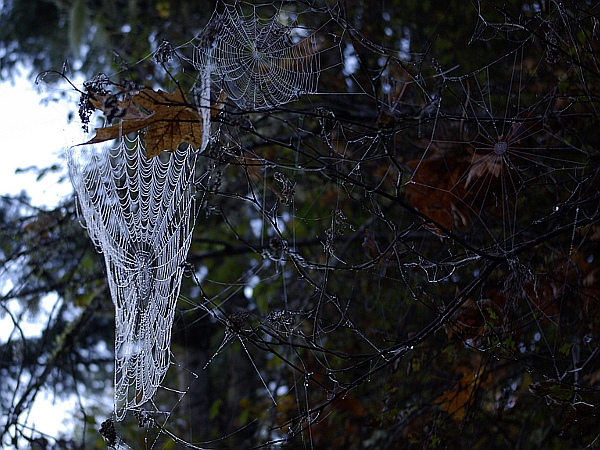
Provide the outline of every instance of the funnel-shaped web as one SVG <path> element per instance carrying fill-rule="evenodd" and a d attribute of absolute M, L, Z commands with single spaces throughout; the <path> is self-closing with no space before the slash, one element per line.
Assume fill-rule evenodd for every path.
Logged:
<path fill-rule="evenodd" d="M 254 8 L 250 15 L 244 15 L 234 6 L 224 5 L 224 12 L 214 14 L 200 36 L 196 48 L 196 59 L 194 63 L 198 71 L 208 67 L 216 84 L 227 93 L 228 97 L 242 109 L 253 110 L 270 109 L 297 99 L 300 94 L 316 92 L 320 67 L 317 45 L 313 35 L 307 37 L 304 28 L 283 25 L 276 16 L 269 19 L 259 18 Z"/>
<path fill-rule="evenodd" d="M 190 147 L 185 151 L 178 150 L 162 160 L 158 156 L 147 161 L 140 137 L 132 141 L 122 138 L 116 148 L 95 152 L 95 148 L 75 147 L 69 151 L 68 156 L 71 179 L 77 194 L 88 233 L 98 249 L 104 255 L 111 295 L 116 309 L 115 358 L 115 411 L 117 420 L 122 420 L 127 410 L 138 407 L 151 399 L 164 378 L 170 362 L 171 329 L 185 261 L 192 237 L 194 197 L 192 187 L 196 151 Z"/>

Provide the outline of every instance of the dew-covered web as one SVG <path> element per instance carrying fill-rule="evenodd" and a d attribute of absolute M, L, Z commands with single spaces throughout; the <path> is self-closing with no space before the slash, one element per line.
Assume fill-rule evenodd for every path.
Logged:
<path fill-rule="evenodd" d="M 334 448 L 334 444 L 393 449 L 404 442 L 432 443 L 438 432 L 445 439 L 462 439 L 455 427 L 493 411 L 534 406 L 535 401 L 521 394 L 534 379 L 558 379 L 577 385 L 595 351 L 582 336 L 597 326 L 589 312 L 598 312 L 593 251 L 598 231 L 590 227 L 598 220 L 597 167 L 597 98 L 589 92 L 600 76 L 586 67 L 594 60 L 575 59 L 580 44 L 572 26 L 591 36 L 595 21 L 584 11 L 578 23 L 558 7 L 542 16 L 532 12 L 526 25 L 499 9 L 471 6 L 473 36 L 465 54 L 438 47 L 380 5 L 347 15 L 341 7 L 293 2 L 254 4 L 220 4 L 201 34 L 176 52 L 196 70 L 204 104 L 226 99 L 204 134 L 207 148 L 196 157 L 194 187 L 201 197 L 176 314 L 171 350 L 177 367 L 155 383 L 186 395 L 154 397 L 149 413 L 136 411 L 153 447 L 163 438 L 193 448 L 217 447 L 248 448 L 289 444 L 307 448 Z M 161 247 L 156 243 L 136 247 L 130 260 L 140 270 L 127 286 L 141 297 L 157 287 L 145 284 Z M 145 321 L 133 321 L 131 327 L 145 330 Z M 168 423 L 154 419 L 167 411 Z M 184 257 L 171 267 L 182 270 Z"/>
<path fill-rule="evenodd" d="M 297 18 L 298 12 L 275 7 L 263 8 L 247 4 L 243 6 L 246 11 L 237 6 L 222 4 L 217 9 L 197 39 L 194 66 L 201 71 L 208 67 L 215 82 L 238 107 L 252 111 L 273 108 L 287 103 L 298 98 L 302 94 L 308 94 L 316 91 L 320 69 L 317 43 L 313 31 L 298 25 Z M 257 7 L 264 14 L 273 14 L 269 17 L 258 15 Z"/>
<path fill-rule="evenodd" d="M 435 233 L 443 229 L 450 231 L 479 233 L 482 240 L 500 252 L 510 253 L 516 245 L 528 239 L 525 233 L 531 225 L 547 219 L 555 212 L 556 204 L 565 201 L 583 179 L 592 153 L 575 145 L 567 130 L 571 100 L 559 93 L 563 88 L 560 82 L 544 79 L 538 74 L 532 74 L 529 65 L 537 65 L 539 71 L 543 71 L 543 61 L 526 60 L 527 42 L 471 74 L 452 77 L 452 72 L 431 75 L 442 88 L 437 102 L 421 131 L 426 150 L 420 158 L 409 162 L 414 171 L 407 188 L 415 206 L 439 223 L 429 226 Z M 542 190 L 546 193 L 533 208 L 524 201 L 530 194 Z"/>
<path fill-rule="evenodd" d="M 192 182 L 195 152 L 192 148 L 175 151 L 166 161 L 159 158 L 147 159 L 143 143 L 139 137 L 132 141 L 123 136 L 114 148 L 97 149 L 86 147 L 75 147 L 69 150 L 68 156 L 71 178 L 76 191 L 86 229 L 97 248 L 104 256 L 111 296 L 115 306 L 115 410 L 117 419 L 122 420 L 128 410 L 135 409 L 152 399 L 165 376 L 170 363 L 171 330 L 186 257 L 192 239 L 194 196 Z"/>

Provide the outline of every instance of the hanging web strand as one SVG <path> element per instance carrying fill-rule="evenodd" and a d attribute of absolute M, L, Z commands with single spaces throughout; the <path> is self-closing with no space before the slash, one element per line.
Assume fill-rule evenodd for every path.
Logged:
<path fill-rule="evenodd" d="M 244 15 L 234 6 L 226 5 L 223 13 L 215 12 L 198 39 L 194 64 L 201 73 L 208 66 L 214 81 L 239 108 L 247 110 L 259 110 L 270 109 L 297 99 L 302 94 L 316 92 L 320 67 L 316 41 L 314 35 L 307 36 L 306 29 L 282 24 L 276 15 L 269 19 L 259 18 L 255 8 L 250 15 Z"/>
<path fill-rule="evenodd" d="M 158 157 L 146 159 L 143 142 L 139 137 L 132 141 L 123 136 L 116 148 L 95 152 L 95 148 L 75 147 L 68 152 L 71 179 L 77 194 L 88 233 L 99 251 L 104 255 L 111 296 L 116 309 L 115 328 L 115 412 L 117 420 L 122 420 L 127 410 L 135 409 L 151 399 L 164 378 L 170 362 L 171 330 L 185 262 L 192 237 L 194 196 L 192 190 L 192 180 L 196 153 L 191 147 L 171 153 L 166 161 Z"/>

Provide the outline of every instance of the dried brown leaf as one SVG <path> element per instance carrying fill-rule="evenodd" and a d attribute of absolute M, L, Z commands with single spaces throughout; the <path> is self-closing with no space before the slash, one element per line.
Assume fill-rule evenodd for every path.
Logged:
<path fill-rule="evenodd" d="M 447 390 L 441 395 L 435 399 L 434 403 L 439 404 L 441 409 L 445 411 L 452 416 L 455 421 L 459 424 L 463 419 L 469 406 L 473 404 L 476 384 L 476 379 L 473 373 L 466 373 L 452 389 Z"/>
<path fill-rule="evenodd" d="M 364 233 L 364 237 L 363 241 L 362 246 L 366 253 L 368 257 L 374 260 L 378 259 L 381 255 L 380 250 L 376 241 L 369 229 L 365 228 Z"/>
<path fill-rule="evenodd" d="M 597 410 L 596 406 L 588 403 L 582 402 L 574 402 L 567 407 L 563 415 L 563 419 L 561 423 L 561 436 L 576 422 L 588 416 L 597 414 Z"/>
<path fill-rule="evenodd" d="M 91 139 L 83 144 L 92 144 L 104 142 L 109 140 L 116 139 L 133 132 L 146 128 L 154 122 L 153 117 L 148 119 L 140 120 L 122 121 L 116 124 L 110 126 L 97 128 L 95 129 L 96 135 Z"/>
<path fill-rule="evenodd" d="M 161 90 L 155 91 L 148 89 L 144 89 L 130 99 L 130 103 L 124 101 L 116 104 L 124 112 L 120 123 L 96 129 L 96 135 L 84 144 L 92 144 L 118 138 L 124 135 L 146 128 L 147 132 L 145 137 L 147 157 L 152 158 L 165 150 L 174 152 L 183 141 L 195 147 L 200 147 L 202 140 L 202 134 L 201 117 L 195 108 L 190 107 L 185 95 L 179 90 L 171 94 Z M 95 100 L 92 104 L 107 114 L 106 96 Z M 223 106 L 219 106 L 212 112 L 212 116 L 218 114 Z M 150 111 L 149 115 L 142 113 L 138 108 Z M 224 102 L 224 98 L 220 97 L 219 101 Z M 136 104 L 137 108 L 130 104 Z"/>

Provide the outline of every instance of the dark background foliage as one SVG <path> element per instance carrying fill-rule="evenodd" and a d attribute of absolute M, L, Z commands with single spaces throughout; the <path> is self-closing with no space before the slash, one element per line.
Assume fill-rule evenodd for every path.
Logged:
<path fill-rule="evenodd" d="M 197 165 L 197 220 L 173 331 L 173 363 L 145 422 L 132 416 L 117 425 L 117 432 L 131 448 L 172 448 L 189 444 L 204 448 L 252 448 L 279 444 L 292 448 L 597 448 L 599 367 L 598 188 L 600 9 L 592 2 L 420 1 L 283 2 L 257 8 L 267 18 L 280 9 L 297 13 L 298 25 L 316 33 L 322 63 L 318 93 L 268 112 L 242 111 L 230 102 L 214 120 L 215 139 Z M 18 330 L 23 317 L 12 316 L 15 332 L 0 346 L 2 389 L 2 443 L 35 448 L 101 448 L 105 445 L 96 430 L 111 413 L 113 313 L 102 261 L 79 223 L 74 198 L 52 210 L 34 209 L 23 195 L 0 201 L 2 277 L 12 281 L 0 300 L 6 318 L 10 301 L 19 301 L 32 315 L 45 295 L 56 293 L 56 308 L 38 338 L 25 338 Z M 195 82 L 193 38 L 211 16 L 214 4 L 182 1 L 37 2 L 5 1 L 0 18 L 0 76 L 11 78 L 17 61 L 29 62 L 33 75 L 52 68 L 67 77 L 105 72 L 115 84 L 133 80 L 152 88 L 191 90 Z M 25 425 L 28 410 L 45 389 L 65 398 L 76 398 L 69 436 L 45 436 Z M 160 65 L 153 57 L 163 39 L 174 45 L 174 58 Z M 48 91 L 62 77 L 47 75 Z M 249 2 L 237 6 L 250 12 Z"/>

